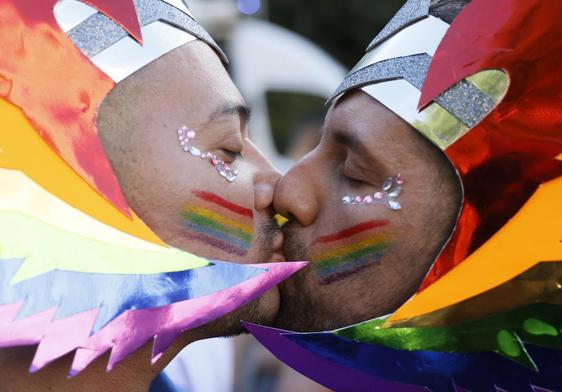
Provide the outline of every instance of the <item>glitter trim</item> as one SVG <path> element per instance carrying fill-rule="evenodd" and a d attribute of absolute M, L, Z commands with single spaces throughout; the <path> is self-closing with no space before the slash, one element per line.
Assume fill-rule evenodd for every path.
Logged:
<path fill-rule="evenodd" d="M 333 101 L 337 97 L 346 92 L 359 87 L 383 81 L 397 79 L 405 79 L 413 85 L 419 90 L 421 90 L 432 59 L 430 55 L 424 53 L 410 56 L 394 58 L 373 64 L 347 76 L 332 96 L 329 101 Z"/>
<path fill-rule="evenodd" d="M 470 82 L 466 80 L 463 80 L 439 96 L 436 100 L 442 107 L 457 118 L 464 124 L 471 128 L 475 126 L 487 116 L 492 111 L 496 104 L 496 102 Z"/>
<path fill-rule="evenodd" d="M 368 46 L 367 51 L 371 50 L 404 28 L 428 16 L 429 14 L 430 0 L 409 0 L 398 12 L 376 37 L 373 40 Z"/>
<path fill-rule="evenodd" d="M 154 22 L 161 21 L 180 29 L 200 39 L 208 44 L 215 49 L 223 60 L 228 63 L 227 57 L 213 39 L 201 26 L 195 19 L 166 2 L 159 0 L 135 0 L 135 6 L 137 11 L 141 26 L 146 26 Z M 92 57 L 111 46 L 122 39 L 128 36 L 128 33 L 108 17 L 99 12 L 88 18 L 83 22 L 69 31 L 68 35 L 77 47 L 88 57 Z"/>

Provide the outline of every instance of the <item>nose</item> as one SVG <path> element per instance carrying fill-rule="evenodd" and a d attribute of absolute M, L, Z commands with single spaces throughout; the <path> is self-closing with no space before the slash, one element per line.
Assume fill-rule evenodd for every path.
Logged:
<path fill-rule="evenodd" d="M 316 219 L 320 205 L 317 192 L 319 188 L 317 181 L 317 176 L 312 175 L 314 166 L 313 161 L 312 154 L 309 154 L 293 167 L 279 182 L 276 189 L 274 199 L 274 207 L 277 212 L 288 218 L 295 219 L 301 226 L 305 227 L 311 225 Z"/>
<path fill-rule="evenodd" d="M 272 209 L 275 188 L 281 176 L 281 175 L 253 144 L 250 144 L 250 148 L 249 148 L 253 163 L 257 169 L 254 174 L 253 178 L 254 196 L 254 206 L 257 211 L 265 210 L 269 209 L 271 214 L 273 207 Z"/>
<path fill-rule="evenodd" d="M 274 196 L 274 191 L 280 177 L 280 173 L 274 170 L 269 170 L 265 171 L 261 171 L 254 176 L 254 197 L 255 209 L 258 211 L 272 208 Z"/>

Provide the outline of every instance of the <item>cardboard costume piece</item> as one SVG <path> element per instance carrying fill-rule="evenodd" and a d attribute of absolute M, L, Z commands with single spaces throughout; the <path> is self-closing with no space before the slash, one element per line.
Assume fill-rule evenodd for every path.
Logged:
<path fill-rule="evenodd" d="M 104 353 L 111 351 L 108 370 L 146 343 L 154 339 L 153 360 L 157 360 L 183 331 L 203 325 L 250 302 L 302 267 L 303 263 L 282 263 L 245 266 L 205 259 L 168 246 L 140 220 L 128 206 L 99 139 L 95 120 L 101 102 L 119 81 L 173 49 L 196 39 L 204 40 L 226 61 L 221 50 L 191 15 L 184 2 L 176 0 L 89 0 L 82 2 L 71 0 L 30 2 L 15 0 L 0 0 L 0 348 L 38 345 L 30 370 L 35 372 L 63 355 L 75 352 L 70 375 L 75 375 Z"/>
<path fill-rule="evenodd" d="M 346 92 L 361 89 L 387 107 L 440 148 L 457 171 L 464 192 L 463 203 L 453 235 L 439 255 L 417 293 L 392 315 L 336 331 L 302 334 L 249 325 L 248 329 L 277 356 L 302 373 L 335 390 L 381 390 L 484 391 L 503 390 L 532 391 L 536 388 L 562 391 L 562 322 L 558 317 L 562 303 L 562 286 L 559 278 L 562 271 L 562 144 L 562 88 L 559 67 L 562 62 L 562 28 L 558 20 L 562 7 L 558 1 L 512 0 L 471 0 L 450 25 L 431 14 L 430 0 L 410 0 L 370 46 L 365 57 L 344 80 L 331 101 L 338 99 Z"/>

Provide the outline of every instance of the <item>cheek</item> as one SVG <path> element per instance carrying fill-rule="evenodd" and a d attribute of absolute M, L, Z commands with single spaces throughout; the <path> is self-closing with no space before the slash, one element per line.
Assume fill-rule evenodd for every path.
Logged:
<path fill-rule="evenodd" d="M 234 198 L 229 197 L 228 192 L 220 192 L 220 189 L 209 189 L 191 189 L 191 198 L 183 204 L 180 218 L 184 237 L 191 240 L 234 256 L 243 257 L 247 255 L 251 247 L 254 231 L 254 211 L 238 201 Z M 234 188 L 234 184 L 229 185 Z M 226 187 L 218 187 L 224 189 Z"/>
<path fill-rule="evenodd" d="M 309 258 L 311 262 L 311 270 L 320 285 L 330 285 L 341 281 L 364 270 L 371 265 L 380 262 L 395 244 L 396 233 L 391 221 L 377 214 L 376 207 L 371 212 L 358 206 L 346 206 L 340 205 L 325 222 L 332 222 L 321 226 L 321 234 L 315 237 L 309 245 Z M 337 226 L 333 222 L 339 222 Z"/>

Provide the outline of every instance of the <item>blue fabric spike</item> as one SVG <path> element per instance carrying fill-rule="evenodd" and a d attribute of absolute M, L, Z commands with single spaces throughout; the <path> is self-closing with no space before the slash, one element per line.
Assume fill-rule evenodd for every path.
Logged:
<path fill-rule="evenodd" d="M 453 392 L 460 388 L 472 391 L 496 392 L 496 387 L 512 392 L 533 392 L 533 385 L 553 391 L 562 391 L 562 352 L 532 345 L 526 345 L 527 350 L 538 366 L 539 373 L 492 352 L 470 353 L 447 353 L 423 351 L 408 351 L 396 350 L 376 345 L 360 343 L 328 333 L 294 334 L 290 333 L 282 335 L 314 354 L 347 368 L 355 369 L 373 376 L 409 384 L 428 387 L 432 392 Z"/>
<path fill-rule="evenodd" d="M 37 277 L 12 285 L 8 283 L 23 263 L 23 259 L 11 259 L 9 260 L 0 260 L 0 305 L 13 303 L 20 300 L 25 300 L 16 318 L 21 319 L 54 307 L 58 308 L 54 319 L 60 319 L 95 308 L 100 308 L 92 333 L 98 330 L 127 310 L 153 308 L 203 296 L 232 287 L 262 274 L 264 269 L 210 260 L 212 264 L 204 267 L 185 271 L 148 275 L 105 274 L 73 272 L 54 270 Z"/>

